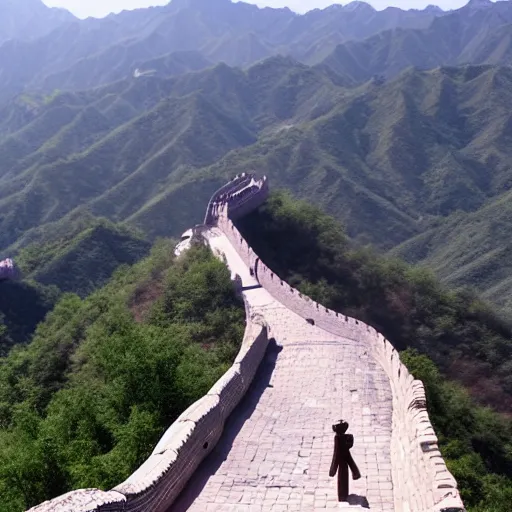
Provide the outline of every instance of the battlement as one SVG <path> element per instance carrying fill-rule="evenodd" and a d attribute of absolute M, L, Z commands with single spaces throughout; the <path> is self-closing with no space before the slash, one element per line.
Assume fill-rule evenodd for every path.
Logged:
<path fill-rule="evenodd" d="M 390 381 L 393 395 L 392 466 L 395 506 L 395 512 L 444 512 L 463 512 L 464 507 L 454 478 L 447 468 L 438 447 L 438 439 L 428 417 L 425 392 L 422 382 L 414 379 L 405 366 L 401 363 L 399 355 L 390 342 L 373 328 L 362 322 L 328 309 L 291 287 L 263 263 L 228 217 L 228 212 L 225 207 L 219 214 L 218 226 L 226 235 L 237 252 L 264 288 L 283 305 L 303 318 L 311 320 L 317 326 L 332 334 L 364 343 L 373 357 L 384 369 Z"/>
<path fill-rule="evenodd" d="M 167 510 L 178 496 L 203 459 L 209 454 L 222 434 L 225 422 L 233 410 L 245 394 L 251 383 L 267 348 L 268 339 L 266 326 L 258 319 L 253 319 L 247 314 L 245 333 L 241 348 L 232 366 L 210 390 L 205 396 L 192 405 L 173 423 L 162 437 L 149 458 L 125 481 L 112 490 L 107 492 L 97 489 L 84 489 L 71 492 L 30 509 L 31 512 L 162 512 Z"/>
<path fill-rule="evenodd" d="M 255 281 L 295 319 L 301 317 L 339 340 L 355 340 L 382 368 L 389 381 L 392 399 L 391 463 L 392 489 L 395 512 L 465 512 L 454 478 L 448 470 L 438 447 L 438 441 L 427 412 L 425 391 L 422 383 L 414 379 L 400 360 L 399 354 L 388 340 L 367 324 L 328 309 L 291 287 L 262 262 L 233 224 L 232 220 L 248 213 L 262 204 L 268 195 L 268 183 L 265 177 L 259 181 L 252 175 L 244 174 L 235 178 L 217 191 L 209 202 L 204 225 L 184 234 L 185 243 L 195 232 L 203 236 L 205 241 L 222 233 L 227 245 L 231 247 L 249 270 Z M 92 489 L 74 491 L 33 508 L 31 512 L 91 512 L 95 511 L 116 512 L 166 512 L 177 498 L 202 461 L 211 451 L 221 436 L 226 420 L 247 391 L 264 356 L 268 343 L 268 328 L 264 310 L 260 317 L 252 313 L 246 301 L 246 329 L 241 349 L 233 365 L 205 396 L 186 410 L 167 431 L 156 446 L 152 454 L 127 480 L 108 492 Z"/>
<path fill-rule="evenodd" d="M 222 208 L 227 206 L 228 210 L 228 216 L 233 220 L 243 217 L 263 204 L 266 200 L 269 194 L 268 181 L 265 175 L 260 179 L 256 179 L 255 175 L 243 173 L 242 175 L 238 176 L 215 192 L 209 202 L 205 219 L 204 224 L 210 226 L 215 224 Z"/>

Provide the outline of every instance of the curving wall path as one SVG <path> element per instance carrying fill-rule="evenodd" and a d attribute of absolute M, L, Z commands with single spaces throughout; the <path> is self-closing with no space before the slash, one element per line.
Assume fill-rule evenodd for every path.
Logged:
<path fill-rule="evenodd" d="M 460 512 L 464 510 L 455 481 L 447 469 L 437 446 L 437 440 L 427 414 L 423 384 L 412 378 L 389 342 L 367 325 L 329 310 L 290 287 L 262 263 L 245 241 L 231 221 L 259 206 L 268 196 L 268 182 L 246 174 L 236 177 L 214 194 L 208 206 L 202 235 L 216 254 L 226 262 L 240 288 L 246 307 L 246 330 L 240 352 L 232 367 L 206 395 L 183 413 L 164 435 L 146 462 L 124 482 L 109 492 L 93 489 L 74 491 L 30 510 L 39 512 L 146 511 L 150 512 L 213 511 L 245 512 L 319 510 L 338 508 L 334 480 L 327 476 L 332 454 L 333 434 L 330 425 L 341 418 L 348 420 L 356 441 L 353 454 L 364 478 L 351 483 L 350 504 L 342 504 L 342 508 L 405 512 Z"/>
<path fill-rule="evenodd" d="M 464 510 L 455 480 L 447 468 L 437 446 L 437 438 L 428 418 L 424 388 L 421 382 L 414 379 L 400 361 L 398 353 L 386 339 L 371 327 L 359 321 L 331 311 L 290 287 L 261 262 L 229 219 L 229 206 L 219 213 L 218 226 L 247 268 L 251 269 L 261 285 L 289 311 L 293 312 L 303 319 L 312 319 L 318 327 L 329 333 L 358 344 L 363 347 L 372 360 L 376 362 L 385 373 L 391 391 L 392 409 L 392 424 L 390 446 L 393 489 L 393 509 L 397 512 L 411 512 L 436 511 L 455 512 Z M 350 359 L 343 366 L 350 366 Z M 349 422 L 353 418 L 346 416 Z"/>
<path fill-rule="evenodd" d="M 249 268 L 221 229 L 212 228 L 205 234 L 214 252 L 225 259 L 233 274 L 241 280 L 244 298 L 251 316 L 264 318 L 268 326 L 268 332 L 277 345 L 272 345 L 248 393 L 227 423 L 224 434 L 210 456 L 203 462 L 178 500 L 168 511 L 278 511 L 321 510 L 337 508 L 335 481 L 328 476 L 333 446 L 332 424 L 342 417 L 348 419 L 357 441 L 353 453 L 364 477 L 352 485 L 351 508 L 358 509 L 365 504 L 378 511 L 394 511 L 391 462 L 392 393 L 388 378 L 382 367 L 370 357 L 364 344 L 326 331 L 309 323 L 273 297 L 251 274 Z"/>

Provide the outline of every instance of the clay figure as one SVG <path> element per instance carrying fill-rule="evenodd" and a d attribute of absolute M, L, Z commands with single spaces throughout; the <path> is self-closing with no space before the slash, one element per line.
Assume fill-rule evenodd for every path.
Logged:
<path fill-rule="evenodd" d="M 349 489 L 349 478 L 348 469 L 350 468 L 354 481 L 362 477 L 356 464 L 351 455 L 350 450 L 354 444 L 354 437 L 350 434 L 346 434 L 349 426 L 346 421 L 341 420 L 336 424 L 331 427 L 335 433 L 333 458 L 329 474 L 330 477 L 334 477 L 338 472 L 338 479 L 337 483 L 338 491 L 338 502 L 348 501 Z"/>

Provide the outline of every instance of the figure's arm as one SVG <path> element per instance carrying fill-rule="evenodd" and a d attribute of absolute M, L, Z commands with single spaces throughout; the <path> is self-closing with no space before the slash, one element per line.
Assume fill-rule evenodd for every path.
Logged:
<path fill-rule="evenodd" d="M 347 462 L 350 469 L 352 473 L 352 476 L 354 480 L 361 478 L 361 474 L 359 469 L 356 464 L 349 450 L 347 453 Z"/>
<path fill-rule="evenodd" d="M 338 467 L 338 454 L 339 440 L 337 435 L 336 434 L 335 439 L 333 457 L 330 469 L 329 474 L 330 477 L 334 477 L 337 471 Z"/>

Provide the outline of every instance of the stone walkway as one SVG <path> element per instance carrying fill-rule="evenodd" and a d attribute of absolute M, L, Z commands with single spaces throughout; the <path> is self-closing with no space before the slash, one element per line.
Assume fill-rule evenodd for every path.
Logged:
<path fill-rule="evenodd" d="M 270 334 L 274 339 L 248 393 L 227 422 L 224 434 L 216 447 L 200 467 L 170 511 L 225 512 L 307 511 L 344 508 L 360 510 L 362 506 L 378 511 L 393 511 L 393 503 L 390 452 L 392 406 L 389 382 L 384 372 L 368 355 L 364 347 L 354 341 L 338 338 L 308 323 L 276 301 L 262 287 L 244 291 L 252 313 L 262 313 L 270 326 Z M 355 437 L 355 445 L 352 452 L 363 476 L 359 481 L 351 481 L 350 505 L 336 502 L 336 479 L 328 476 L 333 447 L 332 424 L 342 418 L 347 420 Z M 223 234 L 212 229 L 210 245 L 224 254 L 232 271 L 242 277 L 244 288 L 257 285 L 245 265 Z"/>

